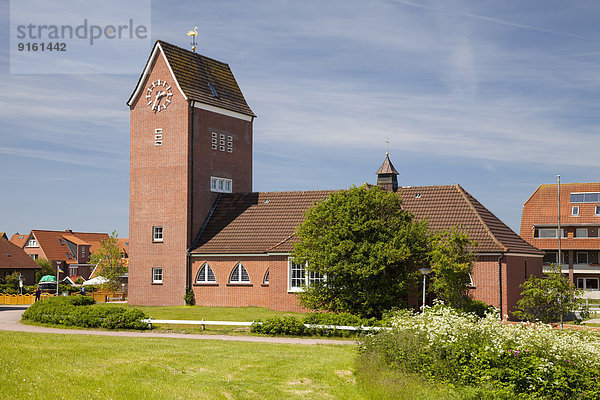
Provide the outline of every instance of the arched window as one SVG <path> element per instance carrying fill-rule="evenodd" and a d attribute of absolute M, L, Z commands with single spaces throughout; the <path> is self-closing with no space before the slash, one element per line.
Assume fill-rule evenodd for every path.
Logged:
<path fill-rule="evenodd" d="M 208 263 L 204 263 L 198 272 L 196 278 L 196 283 L 215 283 L 216 279 L 214 273 L 212 269 L 209 265 Z"/>
<path fill-rule="evenodd" d="M 263 285 L 269 285 L 269 269 L 267 269 L 265 274 L 264 277 L 263 281 Z"/>
<path fill-rule="evenodd" d="M 242 263 L 238 263 L 234 268 L 231 273 L 229 281 L 231 283 L 249 283 L 250 281 L 249 275 Z"/>

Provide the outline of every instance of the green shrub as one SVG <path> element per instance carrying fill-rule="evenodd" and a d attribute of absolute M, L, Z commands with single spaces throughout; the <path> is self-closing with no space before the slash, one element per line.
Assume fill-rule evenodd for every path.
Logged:
<path fill-rule="evenodd" d="M 344 330 L 332 328 L 331 326 L 389 326 L 389 321 L 372 318 L 365 319 L 348 313 L 312 313 L 302 318 L 287 317 L 283 318 L 272 318 L 265 321 L 256 321 L 252 326 L 251 331 L 255 333 L 272 334 L 279 334 L 300 336 L 304 335 L 338 337 L 354 335 L 357 331 Z M 305 324 L 312 325 L 324 325 L 329 327 L 320 327 L 314 326 L 306 327 Z"/>
<path fill-rule="evenodd" d="M 194 306 L 195 304 L 195 299 L 194 292 L 192 288 L 187 288 L 185 293 L 184 298 L 186 305 L 190 306 Z"/>
<path fill-rule="evenodd" d="M 461 310 L 468 313 L 473 313 L 482 318 L 488 313 L 493 312 L 495 308 L 481 301 L 477 300 L 469 299 L 463 306 Z"/>
<path fill-rule="evenodd" d="M 273 334 L 280 334 L 301 336 L 306 334 L 306 328 L 301 321 L 293 317 L 284 317 L 282 318 L 277 317 L 268 319 L 264 322 L 258 321 L 253 324 L 250 331 L 254 333 Z"/>
<path fill-rule="evenodd" d="M 23 314 L 23 319 L 43 323 L 94 328 L 119 329 L 133 329 L 142 330 L 148 328 L 148 324 L 140 321 L 142 319 L 148 319 L 147 315 L 138 309 L 126 309 L 122 307 L 102 306 L 92 306 L 95 302 L 92 297 L 84 296 L 59 296 L 42 300 L 35 303 L 26 310 Z"/>

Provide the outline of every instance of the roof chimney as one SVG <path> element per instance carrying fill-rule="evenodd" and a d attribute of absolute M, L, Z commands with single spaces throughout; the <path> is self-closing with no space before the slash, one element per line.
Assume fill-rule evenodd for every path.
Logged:
<path fill-rule="evenodd" d="M 386 190 L 395 192 L 398 188 L 397 174 L 399 174 L 394 167 L 389 158 L 389 153 L 386 152 L 386 157 L 383 163 L 377 172 L 377 185 L 381 187 Z"/>

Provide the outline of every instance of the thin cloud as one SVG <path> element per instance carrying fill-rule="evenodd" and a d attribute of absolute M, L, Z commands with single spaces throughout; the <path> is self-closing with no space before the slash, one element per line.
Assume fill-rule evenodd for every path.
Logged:
<path fill-rule="evenodd" d="M 396 3 L 399 3 L 407 6 L 424 9 L 435 11 L 442 11 L 446 13 L 492 22 L 503 25 L 534 31 L 566 36 L 575 38 L 584 39 L 584 37 L 573 33 L 537 27 L 529 25 L 516 23 L 514 22 L 472 13 L 459 13 L 451 11 L 445 8 L 434 7 L 403 0 L 392 0 Z"/>

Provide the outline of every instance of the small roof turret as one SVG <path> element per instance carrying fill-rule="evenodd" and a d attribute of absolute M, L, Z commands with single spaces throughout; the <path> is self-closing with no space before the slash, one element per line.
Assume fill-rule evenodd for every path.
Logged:
<path fill-rule="evenodd" d="M 389 154 L 390 153 L 386 152 L 386 157 L 383 163 L 377 172 L 377 185 L 387 190 L 396 191 L 398 188 L 397 175 L 399 174 L 391 162 L 389 158 Z"/>

